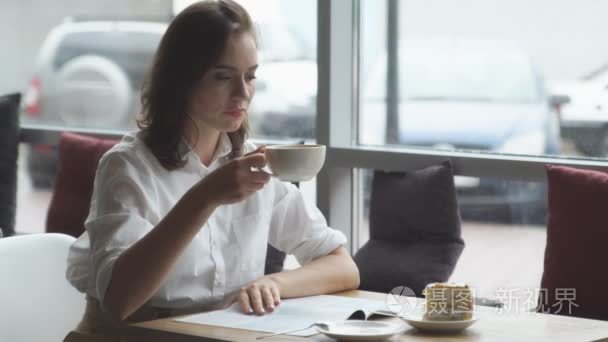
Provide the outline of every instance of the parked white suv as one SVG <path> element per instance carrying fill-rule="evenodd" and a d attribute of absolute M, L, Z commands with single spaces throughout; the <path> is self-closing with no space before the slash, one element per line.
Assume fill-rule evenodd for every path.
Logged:
<path fill-rule="evenodd" d="M 75 22 L 67 21 L 52 30 L 42 46 L 37 59 L 34 72 L 25 100 L 25 110 L 27 119 L 46 124 L 84 128 L 123 129 L 134 126 L 135 121 L 131 114 L 139 111 L 139 91 L 144 77 L 151 63 L 153 55 L 166 28 L 166 23 L 126 21 L 119 22 L 101 21 Z"/>

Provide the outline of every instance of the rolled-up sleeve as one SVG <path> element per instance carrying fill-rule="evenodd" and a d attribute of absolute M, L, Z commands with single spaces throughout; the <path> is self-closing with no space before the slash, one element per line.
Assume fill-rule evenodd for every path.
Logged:
<path fill-rule="evenodd" d="M 85 228 L 89 235 L 90 243 L 90 264 L 92 268 L 96 296 L 103 304 L 105 294 L 111 279 L 113 267 L 119 255 L 140 239 L 154 227 L 153 222 L 159 220 L 155 211 L 155 192 L 146 176 L 145 167 L 138 166 L 137 161 L 129 156 L 119 152 L 104 156 L 100 162 L 96 176 L 90 212 L 85 224 Z"/>
<path fill-rule="evenodd" d="M 318 257 L 326 255 L 347 242 L 346 237 L 339 231 L 328 227 L 326 220 L 323 215 L 316 206 L 308 204 L 304 199 L 299 189 L 293 185 L 273 180 L 275 188 L 275 200 L 272 213 L 269 236 L 269 243 L 274 247 L 286 253 L 294 255 L 301 264 L 305 264 Z"/>

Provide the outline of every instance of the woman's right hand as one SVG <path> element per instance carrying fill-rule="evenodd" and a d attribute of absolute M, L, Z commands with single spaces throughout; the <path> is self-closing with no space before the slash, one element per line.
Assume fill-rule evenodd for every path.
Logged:
<path fill-rule="evenodd" d="M 267 162 L 264 151 L 265 147 L 263 146 L 241 157 L 235 158 L 212 172 L 196 185 L 203 189 L 206 197 L 210 202 L 214 206 L 236 203 L 245 199 L 265 186 L 270 179 L 270 174 L 261 170 L 252 171 L 252 168 L 261 168 L 265 166 Z"/>

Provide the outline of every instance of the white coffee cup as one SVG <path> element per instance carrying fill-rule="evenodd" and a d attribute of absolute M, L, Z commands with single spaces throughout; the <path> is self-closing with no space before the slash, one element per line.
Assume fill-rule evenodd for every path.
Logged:
<path fill-rule="evenodd" d="M 296 182 L 307 181 L 312 179 L 319 172 L 323 165 L 325 160 L 326 147 L 324 145 L 304 144 L 294 144 L 292 145 L 276 145 L 266 146 L 265 151 L 269 169 L 274 176 L 278 177 L 281 181 Z"/>

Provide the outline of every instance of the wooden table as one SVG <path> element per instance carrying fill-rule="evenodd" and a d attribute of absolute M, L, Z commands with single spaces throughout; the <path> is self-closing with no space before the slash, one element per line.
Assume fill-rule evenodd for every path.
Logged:
<path fill-rule="evenodd" d="M 511 313 L 498 313 L 496 308 L 482 307 L 475 308 L 479 321 L 461 333 L 448 335 L 432 335 L 410 328 L 401 335 L 394 337 L 387 341 L 519 341 L 532 341 L 536 342 L 545 341 L 559 342 L 594 341 L 608 341 L 608 321 L 602 321 L 529 312 Z M 129 341 L 169 341 L 173 342 L 190 341 L 253 341 L 257 342 L 290 341 L 336 341 L 321 334 L 306 338 L 285 335 L 267 338 L 263 340 L 255 340 L 259 336 L 269 335 L 268 333 L 200 325 L 174 321 L 170 318 L 132 324 L 128 329 Z M 385 301 L 386 294 L 361 291 L 356 290 L 344 292 L 337 295 Z M 384 318 L 388 320 L 404 323 L 399 318 Z"/>

